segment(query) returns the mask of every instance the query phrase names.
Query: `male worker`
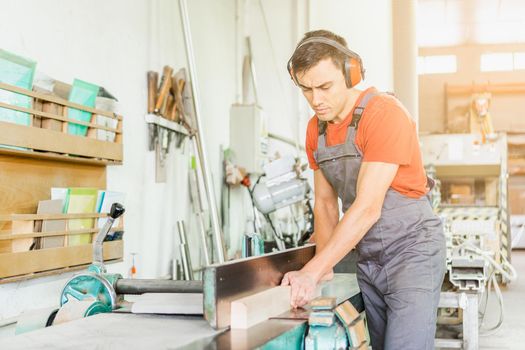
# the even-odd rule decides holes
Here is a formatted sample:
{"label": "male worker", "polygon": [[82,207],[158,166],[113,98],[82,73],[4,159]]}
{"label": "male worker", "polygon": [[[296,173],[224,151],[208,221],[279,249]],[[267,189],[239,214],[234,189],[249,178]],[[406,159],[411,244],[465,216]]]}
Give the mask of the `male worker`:
{"label": "male worker", "polygon": [[[353,87],[362,80],[364,71],[360,57],[348,49],[344,39],[326,30],[307,32],[290,59],[288,67],[292,79],[300,88],[315,114],[307,126],[306,149],[310,165],[314,172],[315,208],[314,206],[316,255],[302,270],[286,273],[281,284],[291,286],[292,307],[302,306],[310,300],[318,282],[332,277],[334,265],[355,247],[358,253],[357,278],[364,301],[372,349],[433,349],[437,308],[445,265],[445,242],[441,221],[433,212],[427,196],[429,188],[421,157],[415,124],[406,110],[396,98],[372,88],[361,91]],[[339,219],[338,196],[342,202],[343,216]]]}

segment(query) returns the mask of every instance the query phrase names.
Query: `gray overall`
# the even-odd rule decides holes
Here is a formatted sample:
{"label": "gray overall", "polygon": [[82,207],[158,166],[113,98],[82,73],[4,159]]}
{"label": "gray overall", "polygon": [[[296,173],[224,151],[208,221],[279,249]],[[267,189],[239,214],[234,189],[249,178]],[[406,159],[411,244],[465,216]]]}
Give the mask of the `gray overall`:
{"label": "gray overall", "polygon": [[[373,350],[386,350],[409,349],[418,350],[433,349],[440,290],[445,272],[445,241],[441,221],[433,212],[428,197],[424,196],[418,199],[409,198],[390,188],[386,194],[380,218],[365,235],[357,246],[357,279],[363,296],[369,331]],[[368,101],[377,94],[369,92],[354,110],[352,121],[348,128],[345,144],[326,146],[325,128],[319,124],[318,150],[314,153],[315,159],[325,177],[335,190],[342,201],[344,213],[355,200],[358,174],[362,160],[362,154],[355,144],[355,137],[359,121]]]}

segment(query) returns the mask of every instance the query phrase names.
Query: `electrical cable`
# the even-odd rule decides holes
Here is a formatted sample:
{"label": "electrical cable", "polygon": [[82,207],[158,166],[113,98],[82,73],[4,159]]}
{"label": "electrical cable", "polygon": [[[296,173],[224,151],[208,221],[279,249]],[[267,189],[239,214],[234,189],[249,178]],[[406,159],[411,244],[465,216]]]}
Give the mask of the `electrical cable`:
{"label": "electrical cable", "polygon": [[[474,253],[486,260],[492,268],[491,274],[490,274],[488,279],[486,299],[484,306],[484,309],[479,328],[480,328],[480,335],[487,336],[494,334],[499,329],[503,323],[504,317],[504,313],[503,296],[495,275],[496,271],[500,272],[502,276],[506,278],[511,282],[515,281],[518,275],[516,270],[504,256],[501,257],[503,261],[501,264],[496,262],[492,257],[493,253],[491,252],[482,250],[464,239],[456,238],[457,241],[462,242],[458,247]],[[496,325],[487,329],[482,329],[492,287],[493,284],[494,290],[496,294],[500,311],[499,319]]]}

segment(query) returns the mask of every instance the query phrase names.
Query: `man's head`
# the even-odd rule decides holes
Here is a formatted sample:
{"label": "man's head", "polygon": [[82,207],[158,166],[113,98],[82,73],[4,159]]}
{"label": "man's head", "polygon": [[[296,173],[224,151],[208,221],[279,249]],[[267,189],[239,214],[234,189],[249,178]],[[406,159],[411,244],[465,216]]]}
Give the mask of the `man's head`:
{"label": "man's head", "polygon": [[360,81],[363,73],[361,61],[358,55],[348,49],[346,42],[343,38],[329,31],[322,30],[306,32],[289,61],[288,68],[293,80],[302,90],[310,105],[320,119],[324,121],[334,120],[343,110],[347,104],[349,89]]}

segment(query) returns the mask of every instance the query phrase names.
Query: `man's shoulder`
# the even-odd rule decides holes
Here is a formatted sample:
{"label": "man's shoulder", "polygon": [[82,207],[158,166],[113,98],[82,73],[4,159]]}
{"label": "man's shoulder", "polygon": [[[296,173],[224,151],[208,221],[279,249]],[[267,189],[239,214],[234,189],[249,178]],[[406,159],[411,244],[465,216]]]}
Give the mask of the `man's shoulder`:
{"label": "man's shoulder", "polygon": [[396,119],[400,118],[403,119],[407,118],[410,120],[412,119],[408,111],[394,94],[383,92],[385,93],[380,93],[371,100],[370,108],[368,113],[369,119],[374,119],[378,122],[387,119]]}
{"label": "man's shoulder", "polygon": [[318,119],[316,115],[314,115],[309,119],[307,127],[307,135],[316,135],[318,132]]}

